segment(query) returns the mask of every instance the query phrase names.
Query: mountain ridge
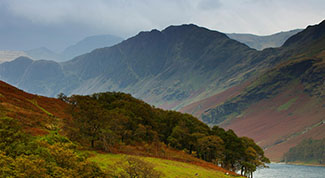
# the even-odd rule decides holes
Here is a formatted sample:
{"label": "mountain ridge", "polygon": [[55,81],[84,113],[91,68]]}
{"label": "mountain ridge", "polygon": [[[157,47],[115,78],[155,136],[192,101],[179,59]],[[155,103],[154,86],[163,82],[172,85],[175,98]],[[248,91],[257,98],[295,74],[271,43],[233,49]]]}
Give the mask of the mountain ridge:
{"label": "mountain ridge", "polygon": [[263,50],[267,48],[276,48],[281,47],[288,38],[296,34],[301,31],[303,30],[301,29],[297,29],[293,30],[275,33],[270,35],[265,35],[263,36],[246,33],[227,33],[226,35],[231,38],[235,40],[239,41],[246,44],[250,47],[259,50]]}

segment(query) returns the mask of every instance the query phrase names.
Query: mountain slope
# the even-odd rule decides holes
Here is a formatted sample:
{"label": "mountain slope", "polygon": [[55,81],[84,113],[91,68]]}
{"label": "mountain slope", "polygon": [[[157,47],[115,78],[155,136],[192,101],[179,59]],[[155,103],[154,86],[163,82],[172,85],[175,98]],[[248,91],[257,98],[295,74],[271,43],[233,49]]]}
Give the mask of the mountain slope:
{"label": "mountain slope", "polygon": [[[143,32],[138,35],[111,48],[107,48],[96,50],[88,55],[84,55],[77,58],[64,64],[64,70],[77,74],[85,82],[72,93],[90,93],[99,90],[120,90],[132,93],[139,97],[155,103],[163,101],[182,100],[188,97],[198,90],[212,82],[217,82],[222,79],[217,74],[223,73],[225,69],[235,68],[237,63],[242,63],[246,55],[255,52],[246,46],[229,39],[223,34],[205,29],[192,25],[186,25],[182,26],[169,27],[161,32],[154,30],[150,32]],[[83,86],[94,86],[88,89]],[[238,53],[232,53],[235,49]],[[234,71],[228,74],[233,75]]]}
{"label": "mountain slope", "polygon": [[68,47],[63,51],[61,55],[64,60],[68,60],[73,58],[82,54],[88,53],[95,49],[99,48],[108,47],[112,46],[121,42],[123,39],[119,37],[111,35],[98,35],[94,36],[90,36],[80,41],[75,44]]}
{"label": "mountain slope", "polygon": [[296,34],[301,31],[303,30],[301,29],[296,29],[289,31],[276,33],[271,35],[264,36],[260,36],[251,34],[236,34],[238,33],[227,34],[228,37],[232,39],[236,40],[245,44],[252,48],[259,50],[262,50],[266,48],[274,48],[282,46],[287,39],[292,36]]}
{"label": "mountain slope", "polygon": [[23,126],[23,129],[30,133],[34,135],[45,134],[51,131],[55,130],[59,128],[61,124],[61,119],[67,119],[72,117],[65,113],[68,105],[64,102],[60,100],[36,95],[32,95],[0,81],[0,117],[8,116],[9,117],[16,118],[19,120],[19,124]]}
{"label": "mountain slope", "polygon": [[[316,139],[325,138],[325,128],[323,115],[325,115],[325,103],[323,99],[325,96],[325,87],[324,83],[325,73],[325,46],[324,29],[325,21],[320,24],[310,27],[294,36],[287,41],[283,47],[297,50],[291,53],[294,54],[289,60],[276,66],[255,79],[232,88],[218,95],[206,99],[201,102],[198,102],[184,108],[182,112],[189,112],[201,117],[204,122],[212,124],[218,124],[225,128],[234,129],[236,133],[254,138],[266,150],[266,154],[273,160],[278,161],[282,159],[283,153],[287,152],[289,148],[299,143],[302,139],[311,137]],[[220,99],[221,95],[227,95],[228,97]]]}
{"label": "mountain slope", "polygon": [[[142,32],[137,35],[114,46],[95,50],[90,53],[79,56],[69,61],[60,64],[62,71],[57,69],[57,74],[53,74],[48,81],[45,78],[41,80],[30,78],[21,78],[19,83],[7,80],[5,73],[0,73],[0,77],[10,83],[31,92],[50,96],[54,96],[61,92],[68,94],[87,94],[105,91],[120,91],[130,93],[137,97],[157,106],[168,109],[179,109],[186,105],[203,99],[226,90],[230,87],[243,82],[255,75],[262,73],[266,69],[272,67],[282,61],[287,60],[291,56],[295,55],[295,50],[290,48],[269,49],[262,51],[257,51],[248,47],[245,45],[229,38],[224,34],[193,25],[183,25],[179,26],[171,26],[162,31],[154,30],[147,32]],[[38,87],[34,87],[36,83]]]}
{"label": "mountain slope", "polygon": [[186,103],[188,99],[192,100],[194,96],[198,99],[218,90],[222,90],[240,81],[244,78],[247,78],[246,73],[249,73],[252,67],[251,63],[258,63],[252,59],[257,52],[238,42],[230,39],[224,34],[192,25],[184,25],[180,26],[171,26],[162,31],[141,32],[136,36],[125,41],[113,47],[98,49],[90,53],[77,57],[70,61],[61,64],[64,76],[51,76],[57,79],[56,86],[64,86],[61,88],[53,87],[44,81],[37,80],[39,84],[37,88],[31,88],[25,85],[33,82],[25,81],[23,83],[15,83],[3,77],[5,73],[0,74],[1,78],[14,85],[33,93],[37,93],[52,96],[57,95],[60,91],[69,94],[76,93],[87,94],[102,91],[122,91],[131,93],[138,97],[157,105],[167,108],[175,108]]}

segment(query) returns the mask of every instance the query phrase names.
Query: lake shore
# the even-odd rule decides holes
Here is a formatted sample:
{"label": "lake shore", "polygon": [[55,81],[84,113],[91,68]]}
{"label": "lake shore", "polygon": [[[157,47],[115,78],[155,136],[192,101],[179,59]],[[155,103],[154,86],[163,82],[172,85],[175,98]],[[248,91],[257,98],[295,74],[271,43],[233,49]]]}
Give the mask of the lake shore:
{"label": "lake shore", "polygon": [[277,164],[283,164],[294,165],[309,166],[310,166],[325,167],[325,164],[310,163],[298,162],[272,162],[270,163]]}

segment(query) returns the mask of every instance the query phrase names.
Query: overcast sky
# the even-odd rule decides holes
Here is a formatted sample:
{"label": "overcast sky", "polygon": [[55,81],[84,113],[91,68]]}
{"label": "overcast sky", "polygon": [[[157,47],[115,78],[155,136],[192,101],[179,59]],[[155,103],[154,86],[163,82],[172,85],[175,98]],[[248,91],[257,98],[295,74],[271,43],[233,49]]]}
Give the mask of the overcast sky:
{"label": "overcast sky", "polygon": [[70,44],[90,35],[101,34],[110,34],[122,37],[127,38],[136,34],[140,31],[150,30],[155,28],[161,30],[170,25],[193,23],[211,29],[223,32],[250,33],[261,35],[265,35],[299,28],[305,28],[306,26],[318,23],[325,19],[325,0],[0,0],[0,49],[6,48],[11,49],[16,47],[18,49],[33,48],[39,45],[45,46],[55,50],[61,50]]}

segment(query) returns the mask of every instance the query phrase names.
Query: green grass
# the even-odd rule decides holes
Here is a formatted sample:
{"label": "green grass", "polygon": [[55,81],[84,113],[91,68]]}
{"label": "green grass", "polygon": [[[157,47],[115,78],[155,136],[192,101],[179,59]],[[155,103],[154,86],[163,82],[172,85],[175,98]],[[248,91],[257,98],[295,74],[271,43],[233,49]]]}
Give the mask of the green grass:
{"label": "green grass", "polygon": [[[226,178],[235,177],[230,175],[225,175],[225,173],[215,170],[202,167],[182,162],[168,160],[156,158],[148,157],[138,157],[140,158],[147,162],[152,163],[155,167],[156,170],[162,172],[165,176],[163,177],[174,178],[188,178],[193,177],[208,178],[213,177],[222,178]],[[113,165],[117,162],[123,159],[125,155],[121,154],[103,154],[95,153],[90,159],[90,160],[95,162],[99,164],[98,165],[104,169],[106,169]]]}
{"label": "green grass", "polygon": [[291,106],[291,105],[295,103],[297,99],[297,97],[295,98],[290,99],[287,103],[286,103],[282,105],[277,108],[277,111],[280,111],[278,112],[288,110]]}
{"label": "green grass", "polygon": [[53,116],[53,114],[49,112],[40,106],[38,104],[36,100],[29,100],[29,102],[31,102],[33,104],[45,113],[50,116]]}

